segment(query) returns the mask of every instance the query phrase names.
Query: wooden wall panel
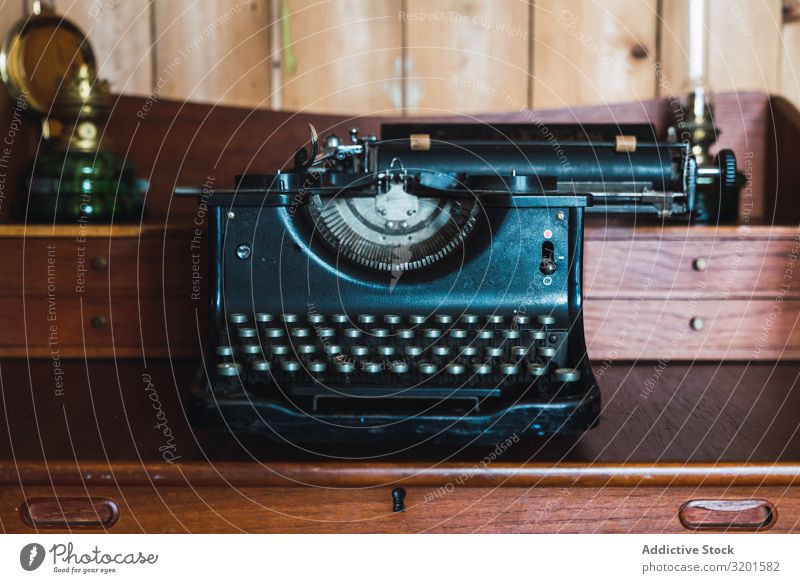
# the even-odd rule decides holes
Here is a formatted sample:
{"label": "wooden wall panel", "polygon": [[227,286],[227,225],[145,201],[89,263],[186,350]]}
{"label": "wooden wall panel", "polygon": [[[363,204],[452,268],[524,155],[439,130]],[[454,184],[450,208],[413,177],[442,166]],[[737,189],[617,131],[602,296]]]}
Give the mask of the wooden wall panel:
{"label": "wooden wall panel", "polygon": [[220,0],[216,2],[201,0],[171,0],[155,2],[155,74],[154,85],[159,88],[159,95],[163,97],[250,107],[269,107],[269,13],[267,0]]}
{"label": "wooden wall panel", "polygon": [[796,107],[800,107],[800,20],[784,24],[782,35],[782,52],[780,78],[780,90],[781,94],[794,103]]}
{"label": "wooden wall panel", "polygon": [[401,0],[388,0],[380,2],[365,2],[361,0],[288,0],[289,16],[281,22],[284,27],[288,26],[289,43],[282,52],[283,75],[282,100],[284,109],[324,112],[378,114],[394,114],[402,112],[402,43]]}
{"label": "wooden wall panel", "polygon": [[[773,92],[779,88],[779,69],[781,53],[781,0],[727,0],[709,2],[708,25],[709,29],[708,80],[712,90],[718,92],[734,90],[755,90]],[[660,95],[681,95],[688,90],[685,58],[686,36],[686,3],[682,1],[662,1],[660,47],[663,78],[660,83]]]}
{"label": "wooden wall panel", "polygon": [[402,18],[406,31],[406,68],[405,93],[407,114],[438,115],[453,113],[474,113],[517,110],[528,107],[530,20],[532,6],[525,0],[442,0],[435,2],[428,0],[407,0]]}
{"label": "wooden wall panel", "polygon": [[547,108],[643,100],[655,97],[655,61],[657,18],[657,0],[634,2],[627,0],[613,0],[601,3],[591,0],[536,0],[533,18],[533,35],[532,56],[533,68],[532,103],[534,108]]}
{"label": "wooden wall panel", "polygon": [[147,95],[152,92],[152,48],[151,23],[152,0],[128,0],[115,2],[92,0],[56,0],[56,10],[74,22],[87,34],[95,53],[100,77],[110,80],[112,91],[117,93]]}

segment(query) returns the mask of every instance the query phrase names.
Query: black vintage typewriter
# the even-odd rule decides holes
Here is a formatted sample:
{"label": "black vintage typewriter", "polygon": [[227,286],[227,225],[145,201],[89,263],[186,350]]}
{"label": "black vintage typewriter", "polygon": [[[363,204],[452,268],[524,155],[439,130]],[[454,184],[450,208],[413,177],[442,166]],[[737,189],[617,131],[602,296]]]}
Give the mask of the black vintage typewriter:
{"label": "black vintage typewriter", "polygon": [[211,347],[190,399],[194,422],[225,431],[262,434],[277,440],[303,444],[360,443],[384,439],[400,446],[445,441],[492,443],[516,434],[545,436],[586,431],[599,421],[600,393],[587,358],[581,312],[582,236],[585,210],[619,211],[690,218],[699,177],[716,189],[730,188],[728,153],[720,153],[720,173],[700,177],[688,144],[654,141],[652,126],[549,126],[546,139],[538,125],[387,124],[379,136],[360,136],[354,129],[346,142],[333,135],[320,143],[312,127],[310,146],[297,151],[291,171],[237,176],[234,189],[216,191],[202,200],[211,210]]}

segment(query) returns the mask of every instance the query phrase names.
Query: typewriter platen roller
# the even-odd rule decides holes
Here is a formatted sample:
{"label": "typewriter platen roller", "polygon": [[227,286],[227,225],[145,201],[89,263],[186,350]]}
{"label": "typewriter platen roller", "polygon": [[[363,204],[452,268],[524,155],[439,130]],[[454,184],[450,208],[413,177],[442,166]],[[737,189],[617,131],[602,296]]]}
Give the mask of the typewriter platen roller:
{"label": "typewriter platen roller", "polygon": [[262,434],[278,440],[307,444],[389,442],[398,448],[431,441],[493,442],[515,435],[548,435],[586,431],[597,422],[601,398],[586,355],[581,309],[583,211],[595,204],[663,216],[689,216],[699,178],[687,145],[647,142],[652,127],[563,126],[549,128],[551,139],[542,140],[535,125],[492,126],[395,124],[383,126],[381,137],[351,135],[347,143],[332,135],[320,144],[313,129],[309,148],[298,149],[292,171],[238,176],[232,190],[216,191],[204,201],[212,210],[211,352],[191,396],[194,421],[223,430]]}

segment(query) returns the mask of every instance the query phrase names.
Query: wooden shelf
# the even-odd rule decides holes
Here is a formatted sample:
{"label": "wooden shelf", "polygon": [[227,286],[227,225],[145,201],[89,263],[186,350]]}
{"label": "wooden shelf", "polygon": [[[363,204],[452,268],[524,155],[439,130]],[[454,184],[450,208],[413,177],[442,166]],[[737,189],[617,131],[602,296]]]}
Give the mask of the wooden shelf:
{"label": "wooden shelf", "polygon": [[166,230],[170,233],[188,231],[189,227],[181,225],[145,224],[118,224],[82,226],[75,224],[0,224],[0,238],[72,238],[80,236],[87,238],[133,238],[162,233]]}

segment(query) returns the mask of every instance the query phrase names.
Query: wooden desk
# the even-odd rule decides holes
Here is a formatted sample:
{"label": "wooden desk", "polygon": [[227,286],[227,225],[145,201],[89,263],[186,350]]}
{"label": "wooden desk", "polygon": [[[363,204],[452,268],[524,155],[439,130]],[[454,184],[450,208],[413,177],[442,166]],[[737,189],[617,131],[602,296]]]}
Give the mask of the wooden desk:
{"label": "wooden desk", "polygon": [[[257,440],[207,434],[190,427],[179,401],[197,364],[190,361],[121,361],[71,361],[63,364],[64,395],[55,395],[53,366],[48,362],[9,361],[2,363],[2,423],[0,447],[0,523],[5,532],[33,532],[19,517],[23,500],[38,497],[107,497],[119,506],[119,519],[110,532],[683,532],[677,513],[682,504],[693,499],[767,499],[778,511],[771,532],[800,530],[800,429],[798,364],[669,364],[661,373],[654,391],[643,394],[642,387],[654,370],[654,364],[615,364],[603,374],[604,409],[601,426],[576,440],[522,441],[491,460],[491,449],[416,450],[377,459],[378,450],[349,450],[352,460],[336,460]],[[176,464],[163,463],[160,452],[165,436],[156,426],[156,410],[141,378],[149,373],[158,395],[158,404],[175,438]],[[391,513],[391,490],[401,485],[407,492],[405,513]]]}

